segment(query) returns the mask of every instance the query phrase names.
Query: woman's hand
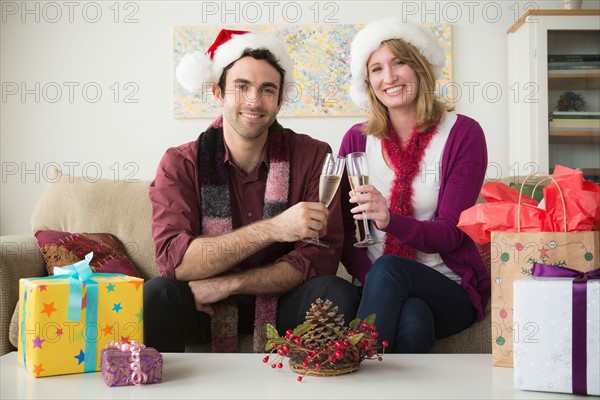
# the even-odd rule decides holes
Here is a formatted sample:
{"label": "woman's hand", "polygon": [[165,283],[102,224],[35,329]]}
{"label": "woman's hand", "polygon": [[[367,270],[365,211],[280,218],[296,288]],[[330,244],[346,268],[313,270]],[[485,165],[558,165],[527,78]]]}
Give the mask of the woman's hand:
{"label": "woman's hand", "polygon": [[[372,185],[357,186],[357,188],[349,193],[351,203],[356,203],[359,205],[351,209],[354,219],[361,220],[366,219],[373,220],[380,230],[384,229],[388,226],[390,219],[390,214],[386,198]],[[366,213],[366,216],[362,213]]]}

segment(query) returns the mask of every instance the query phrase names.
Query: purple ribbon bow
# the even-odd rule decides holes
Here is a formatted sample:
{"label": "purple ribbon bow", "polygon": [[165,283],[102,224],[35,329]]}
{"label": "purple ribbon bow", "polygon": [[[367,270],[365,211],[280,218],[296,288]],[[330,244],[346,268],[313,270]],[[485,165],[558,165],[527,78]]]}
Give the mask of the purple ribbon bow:
{"label": "purple ribbon bow", "polygon": [[586,342],[587,338],[586,331],[586,319],[587,303],[586,284],[589,279],[600,279],[600,269],[596,269],[586,272],[582,272],[564,267],[534,263],[532,270],[533,276],[542,277],[561,277],[574,278],[572,287],[572,389],[574,394],[583,395],[587,395],[587,371]]}

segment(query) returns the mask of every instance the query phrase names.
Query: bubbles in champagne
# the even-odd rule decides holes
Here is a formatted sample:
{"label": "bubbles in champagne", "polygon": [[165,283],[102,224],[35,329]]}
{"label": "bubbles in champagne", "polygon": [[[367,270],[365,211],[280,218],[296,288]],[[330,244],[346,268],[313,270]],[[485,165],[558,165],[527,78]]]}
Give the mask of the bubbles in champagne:
{"label": "bubbles in champagne", "polygon": [[319,194],[319,201],[327,207],[328,207],[334,196],[337,190],[341,180],[341,177],[338,175],[320,175]]}
{"label": "bubbles in champagne", "polygon": [[352,190],[355,190],[357,187],[370,184],[369,183],[369,176],[367,175],[360,175],[356,176],[349,176],[349,179]]}

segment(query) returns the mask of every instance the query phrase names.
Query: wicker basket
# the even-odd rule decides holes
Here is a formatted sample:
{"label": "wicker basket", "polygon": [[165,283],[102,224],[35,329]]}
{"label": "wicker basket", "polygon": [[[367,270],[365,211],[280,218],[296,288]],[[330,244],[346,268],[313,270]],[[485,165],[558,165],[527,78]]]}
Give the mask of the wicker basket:
{"label": "wicker basket", "polygon": [[360,363],[340,364],[336,364],[330,365],[330,364],[326,367],[322,367],[318,369],[307,367],[305,367],[298,363],[291,360],[289,362],[290,369],[295,372],[300,374],[318,376],[334,376],[346,374],[351,373],[358,371],[360,367]]}

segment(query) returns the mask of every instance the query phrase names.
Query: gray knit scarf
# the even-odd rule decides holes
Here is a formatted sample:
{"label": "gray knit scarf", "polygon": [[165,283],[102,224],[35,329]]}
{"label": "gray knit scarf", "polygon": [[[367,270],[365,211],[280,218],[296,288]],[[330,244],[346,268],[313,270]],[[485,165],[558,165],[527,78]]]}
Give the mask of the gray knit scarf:
{"label": "gray knit scarf", "polygon": [[[213,236],[223,234],[232,230],[231,204],[228,174],[224,163],[223,120],[222,116],[215,120],[199,138],[199,150],[198,157],[200,174],[202,225],[202,235]],[[268,154],[269,158],[269,169],[264,197],[263,219],[272,218],[287,209],[290,183],[290,147],[283,128],[275,121],[269,130]],[[237,302],[232,297],[213,305],[214,314],[211,320],[212,348],[213,352],[238,352],[238,313]],[[257,295],[255,306],[254,338],[253,347],[255,352],[264,352],[266,341],[266,323],[275,325],[278,297]],[[262,266],[275,261],[290,249],[289,244],[275,243],[246,259],[244,264],[250,267]]]}

